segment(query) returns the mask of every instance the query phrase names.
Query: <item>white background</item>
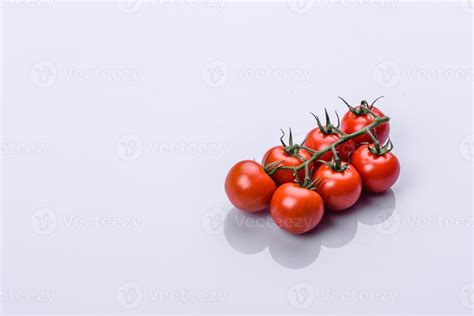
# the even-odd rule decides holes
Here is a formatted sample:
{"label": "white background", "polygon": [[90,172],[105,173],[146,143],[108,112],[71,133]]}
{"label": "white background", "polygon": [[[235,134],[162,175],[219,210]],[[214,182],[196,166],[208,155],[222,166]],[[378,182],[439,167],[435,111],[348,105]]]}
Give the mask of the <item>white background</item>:
{"label": "white background", "polygon": [[[472,164],[474,160],[472,122],[472,20],[474,9],[468,2],[334,1],[261,2],[181,1],[67,3],[47,1],[16,1],[2,2],[2,304],[4,313],[252,312],[257,313],[471,313],[474,305],[472,267]],[[392,118],[392,138],[403,169],[398,183],[383,196],[364,196],[360,203],[344,214],[328,216],[313,233],[296,238],[275,228],[266,214],[248,216],[232,208],[224,194],[223,183],[227,170],[240,159],[260,159],[266,149],[278,143],[281,128],[292,127],[300,140],[315,124],[308,112],[323,113],[323,108],[345,112],[339,94],[354,104],[384,95],[378,106]]]}

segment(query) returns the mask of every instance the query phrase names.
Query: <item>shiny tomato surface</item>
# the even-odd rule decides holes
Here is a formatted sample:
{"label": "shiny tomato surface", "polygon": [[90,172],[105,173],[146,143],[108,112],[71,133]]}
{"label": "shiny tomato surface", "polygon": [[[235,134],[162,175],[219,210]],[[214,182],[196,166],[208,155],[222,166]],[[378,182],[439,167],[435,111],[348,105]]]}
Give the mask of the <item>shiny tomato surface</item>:
{"label": "shiny tomato surface", "polygon": [[320,222],[324,214],[324,203],[322,198],[317,192],[301,187],[297,184],[293,183],[286,183],[279,187],[275,192],[271,201],[270,207],[270,211],[272,218],[277,225],[284,230],[294,234],[303,234],[315,228]]}
{"label": "shiny tomato surface", "polygon": [[341,211],[349,208],[355,204],[360,197],[362,190],[362,182],[358,172],[354,167],[350,165],[343,171],[335,171],[330,167],[324,164],[316,171],[313,177],[321,179],[323,183],[315,190],[320,194],[324,201],[326,208],[335,211]]}
{"label": "shiny tomato surface", "polygon": [[[361,130],[373,122],[374,118],[369,114],[357,115],[348,110],[341,122],[341,130],[348,135]],[[375,128],[375,132],[377,136],[377,140],[381,143],[385,143],[388,139],[390,132],[390,123],[387,122],[380,125]],[[373,143],[372,139],[366,134],[354,138],[354,143],[358,145],[359,144],[365,142],[369,143]],[[385,116],[383,112],[376,107],[372,107],[372,111],[376,114],[381,117]],[[359,110],[361,106],[359,106],[354,109]]]}
{"label": "shiny tomato surface", "polygon": [[[340,139],[340,134],[326,134],[322,132],[319,128],[314,128],[316,129],[311,130],[306,137],[306,140],[304,144],[307,147],[317,151],[324,149]],[[350,153],[352,153],[355,149],[355,143],[351,140],[346,142],[335,147],[339,155],[341,160],[348,161]],[[332,150],[323,155],[317,160],[331,161],[333,156]],[[318,167],[322,163],[317,163]]]}
{"label": "shiny tomato surface", "polygon": [[261,165],[254,161],[248,160],[239,162],[231,168],[227,175],[225,182],[225,191],[230,201],[235,207],[244,211],[253,212],[260,211],[269,205],[274,192],[276,188],[276,184],[274,182]]}
{"label": "shiny tomato surface", "polygon": [[[268,150],[265,154],[262,159],[262,164],[267,165],[272,163],[281,162],[280,165],[285,166],[296,167],[302,164],[305,161],[286,152],[283,146],[277,146]],[[290,170],[279,170],[271,176],[278,184],[291,183],[295,183],[295,178],[294,173]],[[312,155],[307,151],[301,148],[298,153],[301,157],[307,160],[311,158]],[[298,174],[301,180],[305,178],[305,170],[301,169]]]}
{"label": "shiny tomato surface", "polygon": [[362,180],[364,190],[368,192],[377,193],[385,191],[392,187],[399,177],[400,173],[400,164],[398,159],[392,152],[381,155],[374,154],[369,150],[368,145],[362,145],[353,153],[351,163],[355,169],[356,168],[360,175]]}

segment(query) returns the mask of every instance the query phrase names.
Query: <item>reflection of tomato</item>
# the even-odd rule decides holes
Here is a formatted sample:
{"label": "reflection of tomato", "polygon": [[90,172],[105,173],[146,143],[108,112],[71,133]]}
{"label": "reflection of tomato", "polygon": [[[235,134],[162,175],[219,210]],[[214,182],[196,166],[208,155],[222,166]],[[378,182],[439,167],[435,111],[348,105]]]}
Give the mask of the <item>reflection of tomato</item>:
{"label": "reflection of tomato", "polygon": [[269,205],[273,194],[276,188],[275,184],[269,175],[265,171],[261,165],[254,161],[246,160],[247,161],[242,161],[233,166],[228,173],[225,182],[225,190],[228,197],[231,202],[235,207],[245,211],[253,212],[261,210]]}
{"label": "reflection of tomato", "polygon": [[320,195],[314,191],[301,187],[297,184],[293,183],[286,183],[279,187],[275,192],[271,201],[270,208],[271,215],[275,223],[281,228],[289,232],[296,234],[302,234],[311,230],[318,225],[322,218],[324,213],[324,202]]}
{"label": "reflection of tomato", "polygon": [[326,207],[334,211],[340,211],[348,208],[354,205],[360,197],[362,189],[362,183],[359,174],[355,168],[350,165],[343,171],[335,171],[330,167],[324,164],[314,173],[314,179],[319,178],[324,182],[315,190],[320,194],[324,201]]}
{"label": "reflection of tomato", "polygon": [[391,187],[397,180],[400,174],[400,165],[399,161],[395,155],[391,153],[387,153],[383,155],[376,155],[369,150],[368,145],[361,145],[353,154],[351,164],[356,168],[360,175],[362,180],[363,186],[365,191],[376,193],[385,191]]}
{"label": "reflection of tomato", "polygon": [[[272,163],[281,162],[280,165],[283,166],[296,167],[302,164],[304,161],[297,157],[293,156],[289,153],[286,152],[283,146],[277,146],[268,150],[265,154],[262,160],[262,164],[267,165]],[[295,182],[294,173],[290,170],[279,170],[271,176],[278,184],[291,183]],[[310,159],[312,155],[307,151],[303,149],[299,149],[298,155],[306,160]],[[305,176],[305,170],[303,169],[298,172],[298,175],[302,181]]]}
{"label": "reflection of tomato", "polygon": [[[368,125],[373,122],[374,119],[372,115],[368,114],[357,115],[349,111],[348,111],[343,118],[341,124],[341,129],[344,133],[349,134],[359,131],[364,128]],[[390,125],[388,122],[380,125],[375,128],[375,134],[373,129],[372,133],[377,135],[377,140],[382,144],[386,142],[389,136],[390,130]],[[372,139],[366,133],[354,139],[355,144],[359,144],[364,142],[373,143]],[[381,117],[385,116],[382,111],[375,107],[371,107],[371,111]],[[361,106],[357,106],[354,110],[359,110]]]}
{"label": "reflection of tomato", "polygon": [[[310,131],[306,137],[305,146],[314,150],[319,151],[329,146],[340,139],[340,135],[332,133],[328,134],[321,132],[320,128],[316,128]],[[335,147],[340,157],[344,161],[348,161],[350,153],[355,150],[355,146],[354,141],[350,140],[346,142]],[[318,160],[330,161],[333,157],[332,150],[323,155]]]}

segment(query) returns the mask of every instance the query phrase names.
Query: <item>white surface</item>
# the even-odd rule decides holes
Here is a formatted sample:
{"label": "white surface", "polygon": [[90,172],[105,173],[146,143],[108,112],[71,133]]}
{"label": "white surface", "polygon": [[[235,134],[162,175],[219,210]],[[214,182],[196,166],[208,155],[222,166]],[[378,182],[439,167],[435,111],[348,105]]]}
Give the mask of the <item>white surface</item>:
{"label": "white surface", "polygon": [[[334,1],[254,3],[224,3],[223,7],[185,2],[65,3],[40,1],[41,6],[11,0],[3,5],[2,26],[3,83],[2,120],[2,296],[4,313],[238,312],[321,313],[472,313],[472,117],[472,12],[466,2],[427,3],[344,1]],[[291,125],[300,138],[315,124],[308,112],[322,113],[324,106],[342,113],[345,107],[336,99],[339,94],[354,103],[384,95],[379,107],[392,118],[392,138],[402,165],[402,176],[391,192],[379,197],[367,197],[347,214],[329,217],[315,232],[303,237],[293,237],[275,228],[267,216],[246,216],[232,209],[222,189],[227,170],[240,159],[260,158],[267,148],[279,142],[280,130]]]}

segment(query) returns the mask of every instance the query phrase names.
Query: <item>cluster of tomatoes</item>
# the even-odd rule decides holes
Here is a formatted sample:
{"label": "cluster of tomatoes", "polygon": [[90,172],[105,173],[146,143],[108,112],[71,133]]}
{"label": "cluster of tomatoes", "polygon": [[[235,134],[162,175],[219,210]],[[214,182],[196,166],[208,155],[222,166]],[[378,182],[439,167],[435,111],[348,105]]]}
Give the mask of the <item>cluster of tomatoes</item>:
{"label": "cluster of tomatoes", "polygon": [[323,217],[325,210],[340,211],[348,209],[358,201],[362,192],[376,193],[387,191],[397,180],[400,173],[400,162],[392,152],[393,146],[389,139],[390,127],[389,119],[374,104],[378,99],[369,105],[365,100],[359,106],[353,107],[341,98],[349,108],[341,122],[338,117],[338,125],[333,125],[326,110],[326,124],[322,125],[319,117],[315,116],[317,127],[310,131],[302,144],[293,144],[291,129],[288,146],[283,140],[284,132],[281,141],[281,145],[269,149],[263,157],[261,164],[251,160],[240,161],[231,168],[225,180],[225,191],[232,204],[238,209],[249,212],[257,212],[269,207],[272,218],[279,227],[294,234],[303,234],[315,228]]}

